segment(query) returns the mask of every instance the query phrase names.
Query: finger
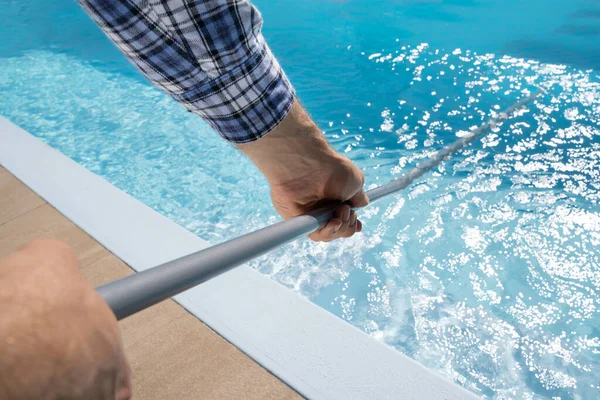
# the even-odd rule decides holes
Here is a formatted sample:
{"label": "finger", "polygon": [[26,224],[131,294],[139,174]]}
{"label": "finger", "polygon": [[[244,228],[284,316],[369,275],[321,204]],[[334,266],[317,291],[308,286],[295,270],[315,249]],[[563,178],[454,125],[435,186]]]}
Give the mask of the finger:
{"label": "finger", "polygon": [[355,207],[364,207],[368,205],[369,201],[368,197],[363,189],[362,188],[348,200]]}
{"label": "finger", "polygon": [[351,228],[355,228],[358,219],[357,218],[357,213],[354,211],[352,211],[351,216],[349,221],[349,225]]}
{"label": "finger", "polygon": [[350,237],[354,234],[356,230],[356,226],[357,216],[355,211],[351,211],[348,216],[348,219],[343,225],[340,229],[337,235],[339,237],[346,238]]}
{"label": "finger", "polygon": [[341,218],[344,224],[348,224],[350,220],[352,213],[354,213],[348,205],[343,205],[345,206],[340,207],[341,213]]}
{"label": "finger", "polygon": [[333,218],[322,228],[314,232],[308,236],[311,240],[319,242],[325,242],[333,240],[337,237],[337,233],[338,233],[343,224],[342,220],[338,218]]}
{"label": "finger", "polygon": [[357,223],[356,232],[361,232],[362,230],[362,226],[363,228],[361,221],[359,220],[357,220]]}
{"label": "finger", "polygon": [[350,206],[346,205],[342,205],[335,208],[333,213],[333,217],[324,227],[308,236],[313,240],[318,241],[330,241],[336,239],[339,232],[349,220],[351,211]]}

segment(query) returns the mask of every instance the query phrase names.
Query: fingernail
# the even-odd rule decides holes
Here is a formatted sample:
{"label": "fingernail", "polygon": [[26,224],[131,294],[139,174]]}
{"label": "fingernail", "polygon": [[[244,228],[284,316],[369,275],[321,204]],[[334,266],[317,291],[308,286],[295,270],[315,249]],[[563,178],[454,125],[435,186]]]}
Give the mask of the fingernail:
{"label": "fingernail", "polygon": [[349,208],[345,210],[343,214],[343,221],[344,223],[349,221],[351,210],[350,208]]}
{"label": "fingernail", "polygon": [[354,212],[353,212],[349,223],[350,227],[354,227],[356,225],[357,219],[357,214]]}

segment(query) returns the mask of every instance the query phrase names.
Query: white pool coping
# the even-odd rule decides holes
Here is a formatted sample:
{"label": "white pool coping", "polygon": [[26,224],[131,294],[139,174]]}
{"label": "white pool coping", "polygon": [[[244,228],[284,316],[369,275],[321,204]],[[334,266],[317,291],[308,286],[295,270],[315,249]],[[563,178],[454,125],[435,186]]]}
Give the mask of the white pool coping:
{"label": "white pool coping", "polygon": [[[476,396],[397,351],[375,340],[363,332],[247,266],[242,266],[175,297],[176,301],[221,335],[304,396],[311,399],[408,399],[433,400],[476,399]],[[135,270],[140,271],[205,248],[207,243],[125,193],[7,120],[0,116],[0,164],[31,188],[62,213]]]}

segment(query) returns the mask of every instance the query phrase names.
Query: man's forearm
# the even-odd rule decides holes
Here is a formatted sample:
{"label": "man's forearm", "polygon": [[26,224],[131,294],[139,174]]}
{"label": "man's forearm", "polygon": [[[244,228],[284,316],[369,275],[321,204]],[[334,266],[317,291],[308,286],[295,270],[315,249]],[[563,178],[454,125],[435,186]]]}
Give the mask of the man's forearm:
{"label": "man's forearm", "polygon": [[290,111],[284,120],[273,130],[259,140],[246,144],[236,146],[251,159],[271,184],[285,184],[291,181],[297,180],[305,174],[311,174],[320,169],[325,169],[324,163],[339,161],[339,156],[329,145],[318,127],[311,119],[299,102],[295,101]]}
{"label": "man's forearm", "polygon": [[[158,0],[144,3],[142,8],[137,0],[77,0],[117,46],[150,81],[188,109],[204,118],[225,139],[236,144],[256,165],[269,181],[274,206],[285,219],[307,212],[321,202],[350,200],[355,206],[365,206],[368,200],[362,189],[363,173],[349,160],[333,151],[315,124],[295,99],[294,90],[261,34],[262,16],[249,2],[234,0]],[[316,240],[331,240],[336,237],[348,237],[361,229],[355,213],[344,207],[326,230],[310,236]]]}

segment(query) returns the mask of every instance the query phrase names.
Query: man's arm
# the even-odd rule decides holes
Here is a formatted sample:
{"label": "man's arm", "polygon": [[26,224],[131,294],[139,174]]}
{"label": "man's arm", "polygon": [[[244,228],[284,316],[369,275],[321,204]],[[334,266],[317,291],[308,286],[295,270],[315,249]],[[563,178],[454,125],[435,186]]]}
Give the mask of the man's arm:
{"label": "man's arm", "polygon": [[[132,63],[155,85],[192,112],[201,116],[225,139],[235,144],[252,160],[268,179],[275,208],[286,219],[311,210],[327,201],[349,199],[354,206],[365,206],[368,200],[362,188],[363,173],[346,158],[332,150],[317,127],[297,101],[292,86],[261,35],[262,17],[256,8],[244,0],[79,0],[83,7]],[[341,237],[348,237],[361,230],[361,224],[347,205],[336,209],[335,218],[324,228],[310,235],[313,240],[328,241]]]}

